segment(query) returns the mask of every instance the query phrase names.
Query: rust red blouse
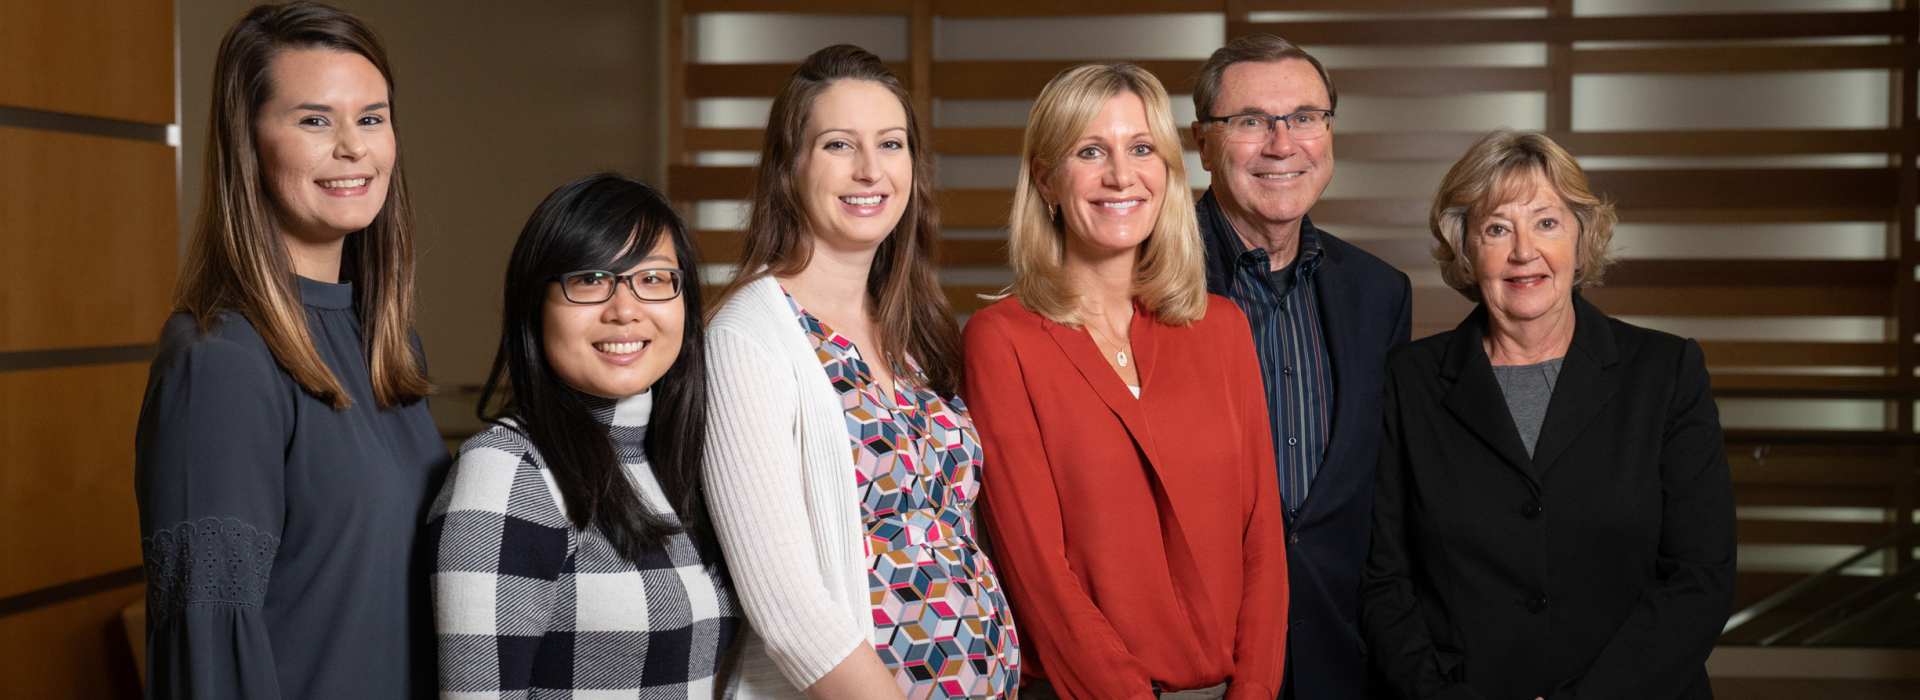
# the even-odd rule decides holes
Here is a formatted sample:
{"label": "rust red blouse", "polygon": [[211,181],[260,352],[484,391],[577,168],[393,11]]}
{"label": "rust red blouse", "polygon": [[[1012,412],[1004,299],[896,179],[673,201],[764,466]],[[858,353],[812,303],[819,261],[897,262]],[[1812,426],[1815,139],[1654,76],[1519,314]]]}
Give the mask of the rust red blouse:
{"label": "rust red blouse", "polygon": [[1231,301],[1210,294],[1206,318],[1185,327],[1168,327],[1137,306],[1130,334],[1142,392],[1136,400],[1084,330],[1052,323],[1007,298],[971,316],[964,333],[967,378],[965,396],[984,446],[984,509],[994,552],[1021,631],[1026,673],[1048,679],[1063,698],[1152,700],[1154,683],[1166,690],[1200,689],[1231,680],[1228,698],[1275,698],[1283,675],[1288,601],[1283,523],[1262,382],[1247,322]]}

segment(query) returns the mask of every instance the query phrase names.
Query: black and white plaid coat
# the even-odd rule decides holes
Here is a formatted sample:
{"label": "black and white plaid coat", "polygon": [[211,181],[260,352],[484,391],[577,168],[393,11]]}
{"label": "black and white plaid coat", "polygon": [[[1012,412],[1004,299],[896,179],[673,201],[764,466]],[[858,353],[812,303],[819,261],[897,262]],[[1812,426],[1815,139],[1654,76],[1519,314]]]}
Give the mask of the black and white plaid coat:
{"label": "black and white plaid coat", "polygon": [[[741,623],[740,611],[723,573],[704,569],[690,537],[675,535],[666,550],[649,554],[638,568],[620,557],[596,529],[580,530],[569,525],[558,489],[528,440],[512,430],[496,426],[467,440],[429,516],[427,540],[438,552],[432,579],[439,655],[439,692],[444,699],[635,698],[650,700],[718,697],[715,674]],[[622,462],[655,512],[671,512],[639,446],[650,407],[650,393],[596,407],[596,417],[608,424]]]}

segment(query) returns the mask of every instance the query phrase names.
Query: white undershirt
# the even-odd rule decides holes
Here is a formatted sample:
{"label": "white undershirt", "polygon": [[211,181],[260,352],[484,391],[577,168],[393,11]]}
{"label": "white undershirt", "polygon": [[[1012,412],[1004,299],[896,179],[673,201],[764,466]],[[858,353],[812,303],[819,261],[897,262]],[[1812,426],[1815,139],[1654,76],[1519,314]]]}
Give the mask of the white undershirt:
{"label": "white undershirt", "polygon": [[1139,386],[1128,385],[1127,389],[1128,388],[1136,399],[1140,397],[1141,390]]}

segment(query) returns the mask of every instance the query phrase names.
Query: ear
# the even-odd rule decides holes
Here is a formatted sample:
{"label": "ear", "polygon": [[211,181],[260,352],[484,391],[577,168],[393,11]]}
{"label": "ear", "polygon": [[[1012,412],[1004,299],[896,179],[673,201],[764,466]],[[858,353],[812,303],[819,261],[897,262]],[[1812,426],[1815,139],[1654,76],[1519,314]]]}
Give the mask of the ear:
{"label": "ear", "polygon": [[1190,126],[1195,145],[1201,156],[1201,164],[1204,171],[1211,172],[1213,163],[1208,150],[1209,143],[1206,125],[1199,121],[1193,121]]}
{"label": "ear", "polygon": [[1043,205],[1052,206],[1058,203],[1052,191],[1052,184],[1048,177],[1048,171],[1035,161],[1029,164],[1031,180],[1039,191],[1043,200]]}

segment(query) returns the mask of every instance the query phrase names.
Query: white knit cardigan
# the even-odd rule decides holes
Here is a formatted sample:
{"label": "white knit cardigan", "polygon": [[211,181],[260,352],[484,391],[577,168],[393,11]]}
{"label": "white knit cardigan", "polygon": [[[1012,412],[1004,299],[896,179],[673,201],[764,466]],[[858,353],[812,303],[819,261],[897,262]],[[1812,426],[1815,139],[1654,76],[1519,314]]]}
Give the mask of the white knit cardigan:
{"label": "white knit cardigan", "polygon": [[705,482],[713,521],[750,628],[744,639],[736,693],[740,698],[795,698],[873,636],[865,548],[860,521],[855,470],[842,403],[776,280],[766,276],[745,286],[720,309],[706,329],[711,406]]}

